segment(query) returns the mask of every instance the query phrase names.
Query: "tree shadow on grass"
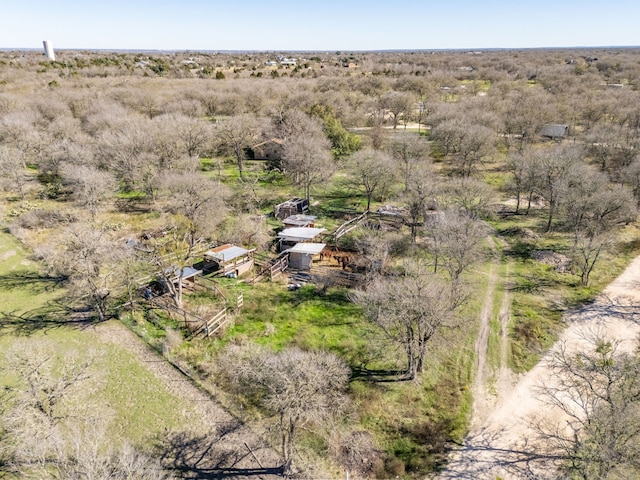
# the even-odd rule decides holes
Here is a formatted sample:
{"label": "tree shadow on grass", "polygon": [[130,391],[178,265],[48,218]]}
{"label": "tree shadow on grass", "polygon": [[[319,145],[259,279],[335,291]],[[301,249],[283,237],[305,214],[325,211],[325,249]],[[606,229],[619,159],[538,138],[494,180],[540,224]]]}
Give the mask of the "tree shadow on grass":
{"label": "tree shadow on grass", "polygon": [[[280,477],[284,474],[284,469],[279,458],[265,446],[249,446],[244,439],[248,431],[237,419],[220,423],[210,434],[197,434],[189,432],[174,432],[157,437],[155,448],[165,468],[179,474],[180,478],[199,479],[254,478],[266,479]],[[268,465],[273,465],[275,460],[279,466],[274,467]]]}
{"label": "tree shadow on grass", "polygon": [[65,278],[61,277],[51,277],[32,272],[15,272],[10,274],[0,275],[0,285],[2,285],[2,290],[8,291],[18,289],[26,291],[30,294],[36,295],[41,293],[52,292],[64,282]]}
{"label": "tree shadow on grass", "polygon": [[517,282],[513,282],[507,285],[507,287],[511,292],[532,293],[539,293],[547,289],[552,289],[557,287],[561,283],[557,280],[533,275],[521,275]]}
{"label": "tree shadow on grass", "polygon": [[412,380],[405,370],[379,369],[370,369],[360,366],[362,367],[352,367],[352,373],[351,380],[360,380],[378,383],[391,382],[403,382]]}
{"label": "tree shadow on grass", "polygon": [[78,328],[83,328],[95,324],[97,320],[92,309],[88,308],[74,308],[62,303],[62,301],[52,301],[41,307],[24,312],[4,312],[0,311],[0,333],[5,332],[17,336],[29,336],[38,332],[47,332],[57,328],[72,326]]}

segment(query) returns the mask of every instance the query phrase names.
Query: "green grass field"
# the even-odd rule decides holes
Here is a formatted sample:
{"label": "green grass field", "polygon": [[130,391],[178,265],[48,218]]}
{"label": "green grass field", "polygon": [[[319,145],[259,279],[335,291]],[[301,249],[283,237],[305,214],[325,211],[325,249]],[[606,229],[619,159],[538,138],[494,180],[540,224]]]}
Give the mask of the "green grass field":
{"label": "green grass field", "polygon": [[188,407],[167,391],[163,384],[142,365],[137,358],[120,346],[105,343],[98,338],[89,325],[70,322],[65,312],[56,306],[56,301],[62,297],[64,290],[40,272],[38,264],[28,259],[28,252],[5,230],[0,235],[0,387],[19,384],[21,380],[6,370],[8,360],[6,355],[18,342],[26,349],[47,345],[56,352],[56,358],[62,359],[69,352],[77,353],[81,357],[89,352],[95,360],[91,367],[93,377],[100,377],[99,388],[91,393],[91,402],[105,417],[112,418],[108,432],[107,444],[117,445],[126,439],[143,449],[147,446],[147,442],[168,430],[184,427]]}

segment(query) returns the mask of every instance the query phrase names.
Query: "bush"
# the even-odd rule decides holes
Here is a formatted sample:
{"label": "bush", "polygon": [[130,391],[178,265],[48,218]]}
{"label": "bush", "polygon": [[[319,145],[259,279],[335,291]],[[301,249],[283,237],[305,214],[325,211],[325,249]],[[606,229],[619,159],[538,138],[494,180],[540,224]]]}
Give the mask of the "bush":
{"label": "bush", "polygon": [[19,216],[16,222],[17,226],[26,229],[53,228],[61,225],[73,223],[77,221],[77,219],[72,213],[53,210],[36,209],[36,210],[27,211]]}

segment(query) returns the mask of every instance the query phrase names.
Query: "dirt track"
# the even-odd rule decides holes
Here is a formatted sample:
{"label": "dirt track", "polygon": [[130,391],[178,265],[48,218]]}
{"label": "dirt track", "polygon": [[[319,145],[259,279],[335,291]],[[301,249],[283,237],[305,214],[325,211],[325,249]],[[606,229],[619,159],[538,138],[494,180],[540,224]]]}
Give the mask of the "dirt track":
{"label": "dirt track", "polygon": [[[474,416],[479,419],[486,415],[486,421],[475,423],[472,432],[465,441],[463,448],[454,455],[447,470],[436,477],[442,479],[509,479],[534,479],[539,480],[555,478],[556,460],[545,452],[545,445],[539,439],[531,426],[532,422],[543,421],[561,423],[564,415],[558,410],[551,409],[534,396],[534,390],[550,375],[546,364],[553,349],[533,369],[514,383],[504,382],[509,374],[501,375],[496,383],[497,393],[497,403],[491,412],[478,411]],[[565,342],[568,348],[580,348],[586,335],[593,332],[605,332],[610,338],[620,340],[622,348],[630,349],[634,347],[640,331],[637,319],[637,305],[640,300],[640,256],[630,264],[622,275],[609,285],[595,302],[567,316],[568,327],[560,337],[559,342]],[[504,316],[505,308],[503,303],[500,317]]]}

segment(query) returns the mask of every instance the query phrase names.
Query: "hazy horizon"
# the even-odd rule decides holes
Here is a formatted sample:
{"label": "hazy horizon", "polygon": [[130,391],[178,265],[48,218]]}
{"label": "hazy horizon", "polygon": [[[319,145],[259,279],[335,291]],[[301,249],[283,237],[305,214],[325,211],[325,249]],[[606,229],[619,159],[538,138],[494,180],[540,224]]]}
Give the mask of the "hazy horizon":
{"label": "hazy horizon", "polygon": [[640,14],[640,4],[625,0],[612,0],[606,4],[593,0],[541,1],[522,5],[500,0],[485,5],[469,0],[460,0],[452,7],[439,2],[408,2],[397,4],[375,0],[300,2],[292,0],[261,1],[247,0],[241,4],[211,0],[152,0],[97,2],[33,0],[29,2],[8,2],[0,19],[0,48],[7,50],[39,49],[43,40],[50,40],[56,50],[203,51],[290,51],[313,52],[329,51],[466,50],[555,48],[605,48],[640,45],[636,24]]}

